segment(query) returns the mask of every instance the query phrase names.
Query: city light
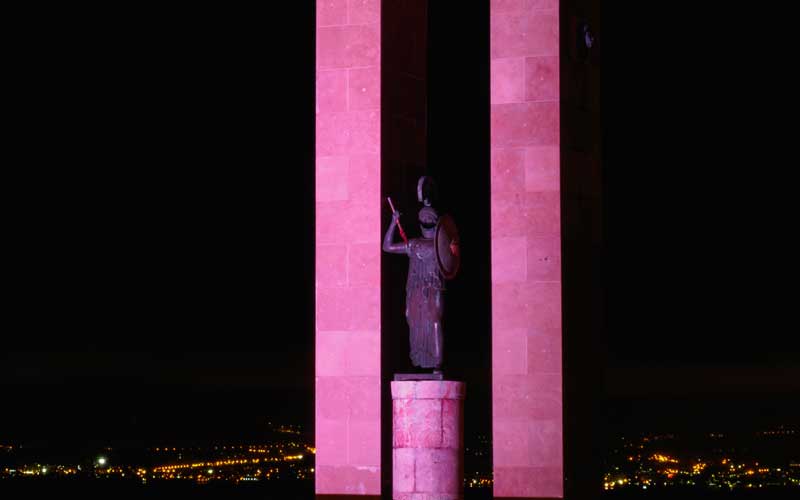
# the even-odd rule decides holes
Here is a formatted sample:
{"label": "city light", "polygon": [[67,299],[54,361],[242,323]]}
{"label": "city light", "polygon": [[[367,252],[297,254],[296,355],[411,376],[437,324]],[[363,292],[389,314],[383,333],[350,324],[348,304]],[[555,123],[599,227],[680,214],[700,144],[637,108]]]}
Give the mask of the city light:
{"label": "city light", "polygon": [[[301,481],[312,480],[315,472],[313,465],[313,444],[303,440],[300,426],[285,426],[278,429],[278,437],[272,442],[252,444],[219,443],[202,446],[180,446],[164,443],[146,449],[146,456],[139,451],[131,450],[129,456],[116,450],[113,462],[105,454],[95,455],[91,459],[95,466],[82,473],[80,464],[53,464],[42,461],[14,468],[0,466],[0,480],[7,477],[42,477],[46,474],[53,477],[81,475],[88,478],[119,478],[126,481],[133,480],[145,484],[167,481],[180,481],[201,484],[226,482],[236,484],[247,482],[296,480]],[[2,445],[10,454],[18,448],[14,445]],[[112,451],[107,446],[104,451]]]}
{"label": "city light", "polygon": [[[734,440],[735,433],[717,434],[703,434],[700,441],[685,442],[673,435],[654,435],[621,439],[618,446],[611,451],[601,483],[601,490],[655,490],[677,486],[727,491],[742,489],[800,487],[800,465],[795,457],[800,446],[800,437],[789,428],[776,432],[769,431],[749,434],[744,443]],[[297,438],[295,432],[285,432],[273,442],[240,444],[222,443],[200,446],[176,446],[163,444],[135,452],[140,461],[133,461],[116,448],[111,461],[106,455],[88,455],[88,462],[94,456],[95,467],[81,468],[81,464],[58,464],[39,459],[0,468],[0,479],[17,477],[44,480],[57,477],[116,478],[148,484],[164,481],[180,481],[201,484],[229,483],[236,484],[264,481],[311,480],[315,474],[313,445]],[[490,464],[486,470],[465,470],[464,483],[465,488],[491,488],[494,483]],[[491,440],[487,439],[477,447],[473,444],[465,448],[467,458],[490,455]],[[9,454],[19,448],[4,444]],[[703,444],[701,439],[713,439],[713,445]],[[106,452],[111,452],[111,448],[102,448]]]}
{"label": "city light", "polygon": [[[619,445],[612,450],[602,482],[603,490],[626,488],[668,488],[676,486],[728,491],[743,488],[779,488],[800,486],[800,470],[792,469],[794,462],[779,457],[796,456],[796,450],[800,448],[797,433],[792,429],[783,427],[778,431],[765,431],[750,433],[712,433],[701,436],[694,434],[691,438],[672,435],[643,436],[638,439],[620,438]],[[712,438],[714,443],[703,441]],[[682,447],[688,451],[681,452]]]}

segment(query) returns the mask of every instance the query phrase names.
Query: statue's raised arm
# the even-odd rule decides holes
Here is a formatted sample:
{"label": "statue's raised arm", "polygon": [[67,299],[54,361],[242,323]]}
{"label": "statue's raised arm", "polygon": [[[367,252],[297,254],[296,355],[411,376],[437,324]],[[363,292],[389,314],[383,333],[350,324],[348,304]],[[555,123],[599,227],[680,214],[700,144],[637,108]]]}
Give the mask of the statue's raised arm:
{"label": "statue's raised arm", "polygon": [[399,243],[394,243],[394,238],[395,228],[400,227],[402,236],[405,236],[399,223],[399,219],[401,215],[400,211],[393,210],[391,223],[385,234],[382,247],[384,252],[399,254],[403,254],[407,252],[407,242]]}

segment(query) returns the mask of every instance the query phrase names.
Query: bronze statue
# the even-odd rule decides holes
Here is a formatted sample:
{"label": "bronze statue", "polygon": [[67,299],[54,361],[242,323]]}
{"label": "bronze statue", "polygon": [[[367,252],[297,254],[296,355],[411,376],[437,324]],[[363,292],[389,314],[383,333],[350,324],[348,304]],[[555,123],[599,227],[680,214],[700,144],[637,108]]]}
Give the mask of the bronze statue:
{"label": "bronze statue", "polygon": [[[399,222],[400,214],[392,205],[392,220],[383,240],[383,250],[389,253],[406,254],[409,258],[409,267],[406,288],[406,317],[409,328],[410,356],[414,366],[424,368],[433,368],[435,374],[440,372],[443,356],[443,331],[442,327],[444,280],[455,278],[460,262],[460,256],[458,234],[452,219],[447,215],[440,217],[432,205],[432,197],[429,193],[434,183],[430,177],[422,177],[418,184],[418,200],[424,204],[418,214],[422,238],[407,239]],[[395,228],[399,228],[404,242],[393,243]]]}

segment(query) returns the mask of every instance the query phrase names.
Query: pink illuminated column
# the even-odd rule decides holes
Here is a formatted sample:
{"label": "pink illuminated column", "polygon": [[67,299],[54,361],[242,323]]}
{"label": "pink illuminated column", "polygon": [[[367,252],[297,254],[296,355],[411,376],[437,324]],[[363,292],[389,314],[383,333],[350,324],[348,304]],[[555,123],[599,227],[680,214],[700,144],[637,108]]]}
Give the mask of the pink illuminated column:
{"label": "pink illuminated column", "polygon": [[559,0],[492,0],[490,13],[491,101],[491,194],[493,374],[493,433],[494,493],[496,497],[562,498],[564,494],[563,484],[561,326],[561,278],[559,114]]}
{"label": "pink illuminated column", "polygon": [[321,494],[380,495],[380,489],[380,160],[380,0],[318,0],[316,22],[316,440],[316,493]]}

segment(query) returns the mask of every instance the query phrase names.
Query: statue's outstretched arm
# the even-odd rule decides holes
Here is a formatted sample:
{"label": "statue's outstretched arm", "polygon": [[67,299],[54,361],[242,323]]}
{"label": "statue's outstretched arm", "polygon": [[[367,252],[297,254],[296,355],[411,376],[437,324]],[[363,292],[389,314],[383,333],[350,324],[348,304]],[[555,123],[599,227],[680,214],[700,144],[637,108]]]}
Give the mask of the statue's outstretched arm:
{"label": "statue's outstretched arm", "polygon": [[395,230],[400,214],[399,212],[394,212],[392,216],[392,220],[389,227],[386,232],[383,242],[383,251],[390,253],[401,254],[405,254],[407,245],[403,242],[393,243]]}

